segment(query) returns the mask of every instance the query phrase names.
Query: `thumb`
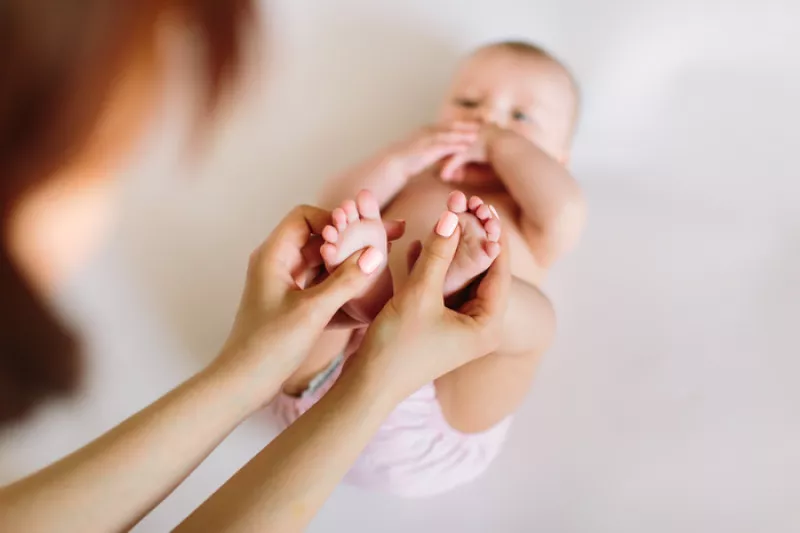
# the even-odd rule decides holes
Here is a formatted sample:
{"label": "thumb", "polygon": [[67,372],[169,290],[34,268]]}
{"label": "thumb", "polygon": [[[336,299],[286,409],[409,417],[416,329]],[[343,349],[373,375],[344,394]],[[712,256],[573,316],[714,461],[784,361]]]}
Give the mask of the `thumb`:
{"label": "thumb", "polygon": [[460,230],[458,216],[450,211],[445,211],[441,216],[435,229],[424,244],[418,259],[409,277],[409,284],[423,285],[425,289],[435,289],[441,295],[446,275],[454,256],[460,240]]}
{"label": "thumb", "polygon": [[384,254],[374,248],[370,247],[360,252],[353,254],[332,273],[327,279],[315,286],[303,291],[303,296],[314,300],[315,307],[329,320],[347,302],[363,293],[374,280],[375,276],[379,275],[386,260]]}

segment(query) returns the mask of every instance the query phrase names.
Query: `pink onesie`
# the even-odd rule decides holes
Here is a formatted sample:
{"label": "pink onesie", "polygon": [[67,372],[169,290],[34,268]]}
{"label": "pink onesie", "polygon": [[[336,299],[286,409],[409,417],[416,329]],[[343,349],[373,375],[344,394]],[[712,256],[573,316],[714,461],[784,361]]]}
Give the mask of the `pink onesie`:
{"label": "pink onesie", "polygon": [[[434,496],[476,479],[485,471],[500,451],[511,423],[510,417],[485,432],[477,434],[463,434],[450,427],[444,418],[436,398],[435,385],[428,384],[409,397],[392,412],[344,479],[347,483],[365,488],[384,491],[408,498]],[[309,390],[299,398],[280,394],[272,404],[272,410],[285,429],[318,401],[331,387],[341,372],[342,365],[340,359],[327,371],[323,372]]]}

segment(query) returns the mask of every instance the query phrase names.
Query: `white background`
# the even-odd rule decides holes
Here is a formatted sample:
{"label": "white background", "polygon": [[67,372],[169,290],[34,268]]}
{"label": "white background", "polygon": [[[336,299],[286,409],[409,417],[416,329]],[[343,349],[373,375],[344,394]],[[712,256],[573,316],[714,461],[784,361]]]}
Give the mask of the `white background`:
{"label": "white background", "polygon": [[[0,483],[44,465],[93,438],[170,389],[210,359],[225,336],[241,286],[247,254],[294,203],[312,200],[320,180],[428,120],[459,55],[490,39],[528,38],[544,44],[573,68],[584,92],[584,111],[572,165],[590,200],[590,222],[581,248],[558,266],[545,289],[557,306],[561,330],[498,462],[481,481],[433,501],[405,501],[341,486],[310,528],[311,532],[787,532],[800,530],[800,346],[796,322],[800,317],[800,173],[798,169],[800,109],[800,5],[788,1],[522,0],[462,1],[284,0],[272,2],[269,28],[271,56],[249,75],[247,90],[195,165],[177,165],[180,97],[175,93],[123,183],[123,215],[112,243],[61,299],[65,311],[85,333],[91,363],[82,396],[50,407],[0,440]],[[257,417],[240,428],[138,531],[163,531],[175,525],[273,436],[266,420]]]}

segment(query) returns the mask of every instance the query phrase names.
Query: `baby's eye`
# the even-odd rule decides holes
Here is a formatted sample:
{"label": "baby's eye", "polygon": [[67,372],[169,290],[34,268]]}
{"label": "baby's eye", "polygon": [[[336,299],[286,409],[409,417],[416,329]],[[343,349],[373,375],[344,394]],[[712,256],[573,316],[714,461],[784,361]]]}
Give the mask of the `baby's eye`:
{"label": "baby's eye", "polygon": [[531,120],[529,115],[522,111],[516,110],[515,110],[512,115],[512,116],[515,121],[524,122],[528,122]]}
{"label": "baby's eye", "polygon": [[459,98],[455,101],[458,106],[468,109],[473,109],[478,107],[479,103],[474,100],[463,98]]}

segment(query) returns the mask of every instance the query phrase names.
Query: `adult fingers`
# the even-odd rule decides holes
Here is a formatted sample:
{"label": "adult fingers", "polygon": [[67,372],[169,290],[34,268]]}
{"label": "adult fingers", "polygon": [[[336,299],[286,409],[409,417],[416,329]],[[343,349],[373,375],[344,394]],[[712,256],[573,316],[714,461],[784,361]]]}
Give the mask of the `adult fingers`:
{"label": "adult fingers", "polygon": [[320,235],[325,227],[331,223],[331,212],[314,206],[306,205],[301,205],[296,207],[285,216],[273,232],[273,235],[285,238],[293,238],[302,239],[303,243],[310,234]]}
{"label": "adult fingers", "polygon": [[404,220],[388,220],[384,222],[384,227],[386,231],[388,241],[395,241],[401,239],[405,233],[406,223]]}
{"label": "adult fingers", "polygon": [[422,245],[421,241],[417,240],[410,244],[407,253],[407,269],[410,273],[412,271],[421,254],[422,250]]}
{"label": "adult fingers", "polygon": [[461,236],[457,215],[449,211],[444,211],[441,216],[434,230],[424,244],[418,260],[409,277],[409,285],[419,286],[426,291],[438,292],[440,296],[443,289],[445,277],[452,261]]}
{"label": "adult fingers", "polygon": [[382,253],[376,249],[370,247],[363,251],[352,255],[321,283],[302,292],[300,297],[310,300],[312,304],[311,308],[327,324],[341,307],[350,300],[359,296],[367,288],[378,268],[386,260]]}
{"label": "adult fingers", "polygon": [[360,327],[364,327],[364,323],[353,318],[343,311],[339,310],[334,315],[327,325],[327,329],[331,330],[344,329],[351,330]]}
{"label": "adult fingers", "polygon": [[321,236],[310,236],[305,245],[301,249],[301,254],[303,261],[303,268],[313,269],[319,267],[323,264],[323,259],[320,252],[320,248],[326,242]]}
{"label": "adult fingers", "polygon": [[258,248],[253,259],[262,266],[269,265],[274,265],[289,269],[292,273],[301,266],[307,252],[305,249],[312,240],[312,236],[321,234],[326,225],[330,224],[331,216],[330,212],[313,206],[303,205],[294,208],[290,213],[285,216],[272,232],[264,244]]}
{"label": "adult fingers", "polygon": [[480,322],[489,322],[502,316],[506,308],[512,280],[510,262],[510,252],[506,233],[502,233],[499,241],[500,253],[477,287],[474,298],[462,307],[464,312]]}

